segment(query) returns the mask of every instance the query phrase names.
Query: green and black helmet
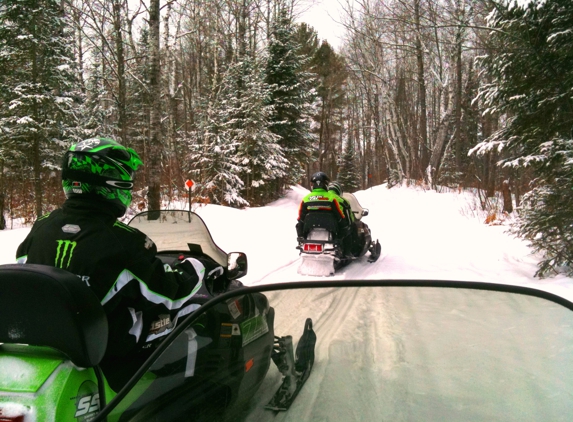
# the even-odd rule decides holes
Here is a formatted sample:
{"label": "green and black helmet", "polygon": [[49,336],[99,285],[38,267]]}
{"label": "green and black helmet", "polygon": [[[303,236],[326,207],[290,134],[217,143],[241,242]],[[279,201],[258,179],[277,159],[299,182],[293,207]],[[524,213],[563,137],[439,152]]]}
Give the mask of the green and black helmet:
{"label": "green and black helmet", "polygon": [[343,192],[343,190],[341,186],[337,181],[329,183],[328,188],[329,191],[331,191],[335,192],[338,196],[342,196]]}
{"label": "green and black helmet", "polygon": [[134,174],[143,163],[138,155],[133,149],[125,147],[108,138],[89,138],[71,146],[64,156],[62,167],[62,183],[64,192],[67,198],[80,196],[85,197],[91,197],[108,202],[113,206],[118,217],[123,215],[130,204],[132,198],[131,191],[134,183]]}

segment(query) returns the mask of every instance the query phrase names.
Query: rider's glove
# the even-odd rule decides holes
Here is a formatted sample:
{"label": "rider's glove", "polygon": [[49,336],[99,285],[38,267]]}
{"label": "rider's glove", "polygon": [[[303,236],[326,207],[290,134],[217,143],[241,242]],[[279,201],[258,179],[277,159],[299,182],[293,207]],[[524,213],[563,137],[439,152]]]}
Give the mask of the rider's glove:
{"label": "rider's glove", "polygon": [[187,288],[191,291],[199,281],[199,277],[196,270],[191,258],[186,258],[179,262],[173,267],[175,271],[179,273],[182,277],[182,281],[187,285],[188,284]]}
{"label": "rider's glove", "polygon": [[224,275],[224,270],[222,266],[218,266],[209,272],[206,277],[208,289],[210,290],[213,295],[219,294],[224,292],[228,289],[229,285],[229,281]]}

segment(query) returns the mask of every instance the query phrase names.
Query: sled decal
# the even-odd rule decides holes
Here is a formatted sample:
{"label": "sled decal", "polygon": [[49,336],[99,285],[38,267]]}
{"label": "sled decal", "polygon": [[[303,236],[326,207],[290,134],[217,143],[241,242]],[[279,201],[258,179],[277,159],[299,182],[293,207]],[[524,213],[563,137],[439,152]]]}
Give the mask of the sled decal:
{"label": "sled decal", "polygon": [[100,408],[99,393],[98,393],[96,384],[92,381],[87,380],[81,384],[76,397],[75,396],[76,411],[74,415],[78,422],[89,422],[99,412]]}
{"label": "sled decal", "polygon": [[234,319],[238,319],[242,312],[240,304],[238,300],[232,300],[234,301],[227,302],[229,312]]}
{"label": "sled decal", "polygon": [[243,334],[243,340],[242,345],[244,346],[257,339],[265,334],[269,331],[266,315],[258,315],[250,319],[241,323],[241,331]]}

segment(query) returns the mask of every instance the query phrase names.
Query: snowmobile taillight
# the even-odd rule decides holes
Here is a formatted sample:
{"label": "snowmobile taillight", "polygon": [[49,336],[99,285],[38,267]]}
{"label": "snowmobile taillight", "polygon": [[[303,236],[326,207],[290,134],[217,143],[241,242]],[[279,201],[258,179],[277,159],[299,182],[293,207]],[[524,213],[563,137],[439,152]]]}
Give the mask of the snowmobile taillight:
{"label": "snowmobile taillight", "polygon": [[12,416],[4,416],[0,414],[0,422],[24,422],[24,415]]}
{"label": "snowmobile taillight", "polygon": [[0,422],[26,422],[25,416],[28,410],[23,406],[18,404],[8,403],[3,403],[0,407]]}
{"label": "snowmobile taillight", "polygon": [[308,253],[322,253],[323,251],[323,246],[322,244],[306,243],[305,242],[303,250]]}

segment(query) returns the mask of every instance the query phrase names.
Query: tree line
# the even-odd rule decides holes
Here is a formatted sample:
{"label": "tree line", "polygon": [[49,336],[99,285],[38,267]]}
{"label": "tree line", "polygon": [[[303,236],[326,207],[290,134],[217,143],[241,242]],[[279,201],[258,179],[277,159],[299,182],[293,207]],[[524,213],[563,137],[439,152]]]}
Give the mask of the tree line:
{"label": "tree line", "polygon": [[567,0],[534,0],[519,3],[512,0],[359,0],[346,2],[348,36],[343,53],[349,68],[347,95],[351,97],[345,109],[349,150],[357,151],[362,187],[370,174],[376,184],[382,182],[422,181],[428,185],[473,188],[482,193],[482,206],[499,191],[504,193],[501,211],[511,213],[516,206],[520,213],[512,229],[512,233],[529,241],[534,251],[543,254],[537,274],[541,276],[557,272],[573,273],[573,107],[573,3]]}
{"label": "tree line", "polygon": [[342,182],[344,189],[355,190],[378,184],[418,183],[433,187],[472,188],[482,193],[482,206],[499,191],[505,192],[504,213],[518,207],[525,217],[515,233],[531,239],[552,238],[535,247],[549,254],[540,274],[568,264],[572,253],[570,229],[557,228],[554,216],[559,215],[559,226],[571,227],[565,201],[570,201],[571,99],[571,6],[567,0],[532,1],[526,6],[503,0],[342,0],[345,41],[337,52],[309,26],[296,20],[306,4],[304,0],[89,0],[4,0],[0,8],[0,211],[30,220],[62,202],[58,168],[63,151],[73,142],[93,136],[108,136],[139,151],[146,165],[137,182],[136,205],[157,209],[163,199],[182,196],[186,178],[195,180],[195,200],[238,207],[262,205],[278,198],[294,183],[306,184],[311,173],[321,170]]}

